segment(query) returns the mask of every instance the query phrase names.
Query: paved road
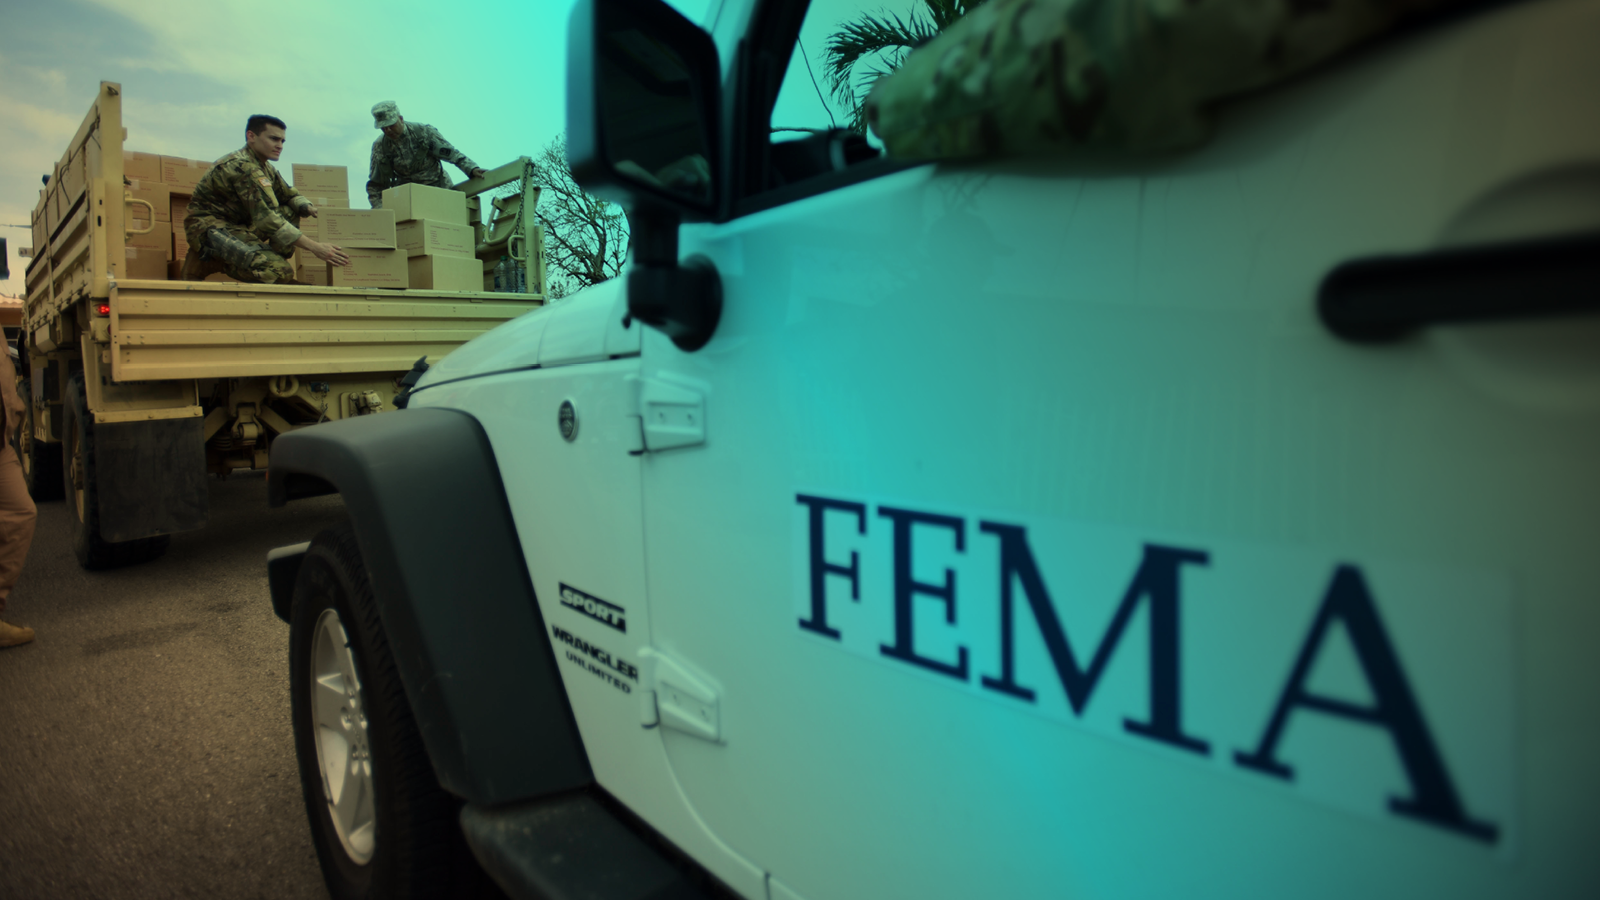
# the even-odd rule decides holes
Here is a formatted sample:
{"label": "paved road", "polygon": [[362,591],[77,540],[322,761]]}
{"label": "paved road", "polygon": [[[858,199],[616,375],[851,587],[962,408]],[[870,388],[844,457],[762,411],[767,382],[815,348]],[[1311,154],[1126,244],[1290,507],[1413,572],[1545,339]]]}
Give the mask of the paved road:
{"label": "paved road", "polygon": [[62,502],[41,503],[36,537],[20,582],[10,598],[7,620],[35,627],[39,636],[34,644],[0,651],[0,898],[19,900],[154,898],[327,898],[304,815],[290,728],[286,667],[289,628],[271,613],[263,564],[269,548],[307,539],[345,515],[338,497],[314,498],[271,511],[261,476],[242,473],[210,485],[211,526],[175,537],[166,556],[148,564],[107,572],[85,572],[77,566],[69,545],[67,512]]}

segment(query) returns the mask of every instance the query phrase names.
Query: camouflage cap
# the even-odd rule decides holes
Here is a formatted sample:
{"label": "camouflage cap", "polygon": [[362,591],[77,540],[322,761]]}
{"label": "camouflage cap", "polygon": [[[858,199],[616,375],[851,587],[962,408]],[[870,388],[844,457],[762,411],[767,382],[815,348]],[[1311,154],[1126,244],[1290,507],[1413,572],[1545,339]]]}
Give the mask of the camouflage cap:
{"label": "camouflage cap", "polygon": [[375,121],[374,128],[381,129],[397,124],[401,117],[395,101],[381,101],[373,106],[371,111]]}

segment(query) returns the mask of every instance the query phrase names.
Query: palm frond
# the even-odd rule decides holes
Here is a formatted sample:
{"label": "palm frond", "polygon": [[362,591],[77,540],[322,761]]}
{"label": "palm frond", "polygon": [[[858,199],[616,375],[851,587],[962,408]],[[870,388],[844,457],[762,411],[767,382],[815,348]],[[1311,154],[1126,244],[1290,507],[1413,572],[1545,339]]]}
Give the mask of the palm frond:
{"label": "palm frond", "polygon": [[905,18],[886,11],[864,14],[857,19],[842,23],[828,40],[824,52],[824,75],[834,96],[850,111],[851,128],[865,133],[863,101],[877,79],[898,69],[910,52],[936,37],[952,24],[985,1],[981,0],[921,0],[922,6],[914,6]]}

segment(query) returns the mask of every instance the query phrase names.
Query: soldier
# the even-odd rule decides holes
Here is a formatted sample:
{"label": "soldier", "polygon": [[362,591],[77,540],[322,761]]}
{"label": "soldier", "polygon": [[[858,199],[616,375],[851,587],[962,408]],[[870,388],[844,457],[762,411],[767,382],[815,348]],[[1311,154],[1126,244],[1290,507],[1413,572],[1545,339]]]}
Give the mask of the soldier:
{"label": "soldier", "polygon": [[339,248],[304,236],[297,226],[301,217],[318,215],[312,203],[287,184],[270,161],[280,158],[286,138],[286,126],[279,118],[254,114],[247,119],[246,146],[218,160],[195,187],[183,224],[190,247],[179,277],[183,280],[203,280],[209,272],[222,271],[240,281],[258,283],[297,283],[288,258],[296,246],[323,260],[338,266],[348,265],[348,256]]}
{"label": "soldier", "polygon": [[[0,446],[0,614],[4,614],[7,598],[19,577],[33,538],[36,519],[36,508],[30,496],[12,441],[26,414],[26,402],[18,395],[12,356],[16,352],[6,341],[0,341],[5,347],[0,353],[0,435],[4,439]],[[0,621],[0,647],[12,647],[34,640],[34,629]]]}
{"label": "soldier", "polygon": [[367,192],[372,209],[382,208],[382,190],[406,184],[420,184],[448,189],[454,185],[443,169],[442,161],[451,162],[470,178],[479,177],[487,172],[450,144],[435,127],[421,123],[407,123],[399,113],[395,101],[382,101],[372,107],[375,128],[383,131],[383,136],[373,142]]}

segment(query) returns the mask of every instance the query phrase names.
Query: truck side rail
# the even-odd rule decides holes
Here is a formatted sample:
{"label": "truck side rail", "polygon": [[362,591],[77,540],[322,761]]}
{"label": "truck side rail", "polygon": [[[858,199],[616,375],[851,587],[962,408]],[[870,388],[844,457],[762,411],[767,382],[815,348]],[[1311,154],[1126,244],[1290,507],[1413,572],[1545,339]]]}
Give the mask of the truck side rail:
{"label": "truck side rail", "polygon": [[122,281],[113,285],[109,301],[111,371],[115,381],[380,372],[405,372],[420,357],[439,358],[466,342],[538,306],[533,295],[286,285],[258,285],[222,282]]}
{"label": "truck side rail", "polygon": [[101,81],[96,98],[41,192],[33,214],[33,256],[26,273],[24,328],[37,329],[76,300],[86,296],[105,296],[111,279],[125,274],[124,242],[122,90],[119,83]]}

